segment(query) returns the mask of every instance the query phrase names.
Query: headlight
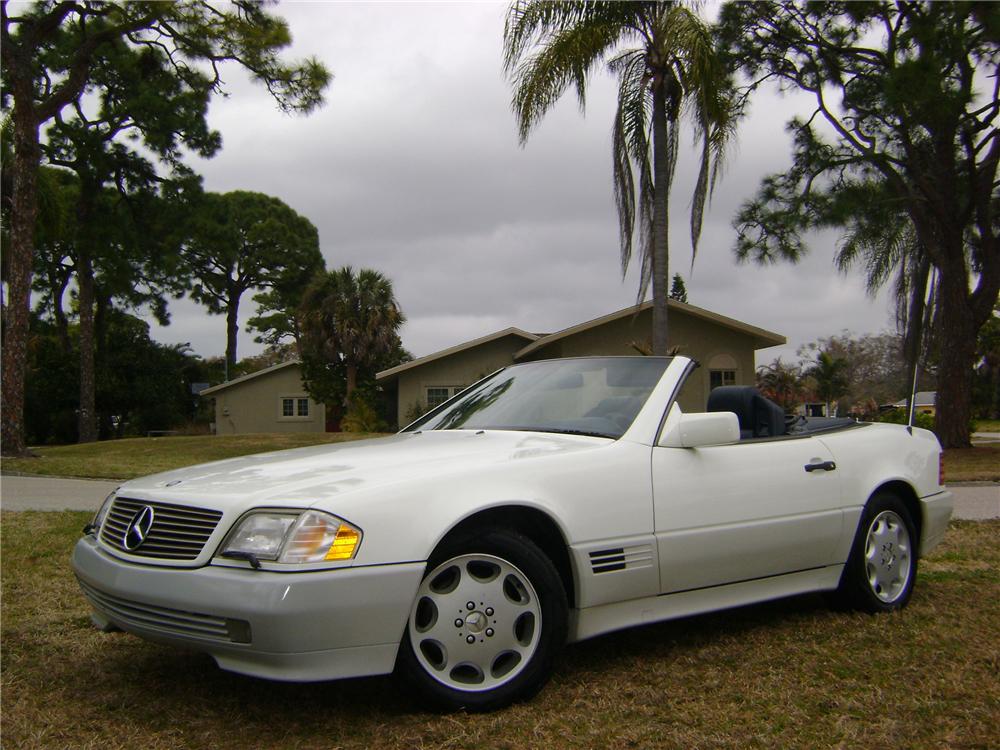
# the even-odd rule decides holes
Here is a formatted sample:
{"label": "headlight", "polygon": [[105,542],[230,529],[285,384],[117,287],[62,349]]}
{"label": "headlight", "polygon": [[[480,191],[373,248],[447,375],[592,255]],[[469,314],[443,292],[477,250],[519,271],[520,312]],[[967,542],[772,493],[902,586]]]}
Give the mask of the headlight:
{"label": "headlight", "polygon": [[230,535],[222,549],[222,555],[232,557],[244,555],[258,559],[293,564],[350,560],[355,556],[362,537],[361,530],[334,516],[320,511],[310,510],[298,514],[277,512],[255,512],[245,517]]}
{"label": "headlight", "polygon": [[98,511],[89,525],[84,528],[84,533],[90,533],[99,534],[101,526],[110,509],[112,503],[116,496],[116,489],[105,499]]}
{"label": "headlight", "polygon": [[229,538],[223,551],[251,554],[260,559],[275,560],[278,556],[288,530],[296,520],[296,515],[273,513],[254,513],[244,518]]}

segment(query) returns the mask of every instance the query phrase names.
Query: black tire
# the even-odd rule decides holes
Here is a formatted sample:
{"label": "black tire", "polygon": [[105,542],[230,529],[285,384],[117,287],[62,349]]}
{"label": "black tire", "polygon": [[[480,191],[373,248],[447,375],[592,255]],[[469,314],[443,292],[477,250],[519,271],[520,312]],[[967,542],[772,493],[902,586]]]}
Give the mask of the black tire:
{"label": "black tire", "polygon": [[491,711],[533,697],[548,681],[555,656],[566,641],[568,605],[561,579],[551,560],[529,538],[509,530],[482,531],[443,542],[428,562],[427,570],[408,619],[397,660],[397,671],[426,705],[439,710]]}
{"label": "black tire", "polygon": [[917,572],[919,539],[910,512],[900,498],[888,492],[877,492],[871,497],[862,514],[849,556],[838,587],[831,597],[832,603],[839,607],[874,613],[889,612],[905,607],[911,596]]}

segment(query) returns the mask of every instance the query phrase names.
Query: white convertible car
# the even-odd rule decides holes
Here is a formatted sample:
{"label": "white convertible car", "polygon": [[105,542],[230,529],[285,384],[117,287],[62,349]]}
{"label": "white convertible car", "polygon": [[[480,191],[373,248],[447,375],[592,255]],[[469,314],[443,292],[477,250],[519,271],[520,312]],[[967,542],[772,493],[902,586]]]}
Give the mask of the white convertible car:
{"label": "white convertible car", "polygon": [[562,644],[637,625],[813,591],[826,591],[842,602],[872,613],[899,609],[910,599],[918,562],[944,535],[952,504],[939,475],[940,447],[932,432],[836,419],[791,420],[752,388],[726,387],[713,390],[704,413],[682,413],[677,395],[696,364],[684,357],[596,357],[533,362],[507,367],[474,385],[392,437],[279,452],[212,463],[129,481],[108,498],[74,550],[73,565],[97,626],[208,652],[223,669],[272,679],[305,681],[400,672],[427,698],[444,707],[489,710],[532,695],[543,686]]}

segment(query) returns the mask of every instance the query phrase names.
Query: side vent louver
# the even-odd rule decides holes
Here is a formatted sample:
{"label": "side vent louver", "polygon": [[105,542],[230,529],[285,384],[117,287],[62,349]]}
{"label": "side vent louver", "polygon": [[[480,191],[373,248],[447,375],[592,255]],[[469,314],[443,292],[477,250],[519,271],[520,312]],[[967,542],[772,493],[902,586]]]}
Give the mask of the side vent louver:
{"label": "side vent louver", "polygon": [[590,553],[590,558],[592,567],[594,573],[599,573],[625,569],[626,565],[623,547],[612,549],[596,551]]}
{"label": "side vent louver", "polygon": [[650,567],[652,563],[652,548],[646,545],[629,547],[622,547],[593,551],[589,553],[593,573],[597,574],[629,569]]}

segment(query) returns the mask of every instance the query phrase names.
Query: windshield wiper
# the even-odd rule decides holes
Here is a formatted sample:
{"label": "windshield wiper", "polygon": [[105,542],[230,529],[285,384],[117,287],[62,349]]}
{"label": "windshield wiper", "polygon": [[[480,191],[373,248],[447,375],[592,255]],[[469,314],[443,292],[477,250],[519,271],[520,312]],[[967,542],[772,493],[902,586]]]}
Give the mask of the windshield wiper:
{"label": "windshield wiper", "polygon": [[[501,431],[539,432],[550,434],[563,434],[596,437],[617,440],[622,434],[617,434],[566,428],[547,428],[536,426],[489,426],[487,427],[435,428],[429,431],[451,431],[464,430],[471,431],[475,430],[478,434],[490,430]],[[420,434],[418,431],[410,434]]]}
{"label": "windshield wiper", "polygon": [[586,436],[613,439],[617,439],[621,436],[610,433],[565,428],[522,427],[524,428],[505,428],[518,430],[540,432],[552,434],[564,434]]}

